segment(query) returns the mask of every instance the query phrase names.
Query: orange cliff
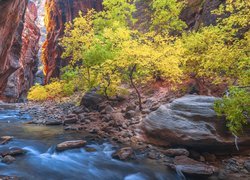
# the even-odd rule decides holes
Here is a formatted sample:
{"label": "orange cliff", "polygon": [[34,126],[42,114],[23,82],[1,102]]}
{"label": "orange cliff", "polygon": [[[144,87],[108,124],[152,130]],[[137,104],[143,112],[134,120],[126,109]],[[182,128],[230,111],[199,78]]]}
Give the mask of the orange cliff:
{"label": "orange cliff", "polygon": [[53,0],[46,0],[46,13],[45,22],[47,30],[47,35],[45,43],[43,45],[43,50],[42,59],[44,66],[44,72],[46,76],[45,78],[46,84],[51,77],[60,77],[60,68],[65,66],[69,63],[65,60],[61,60],[62,48],[59,44],[59,39],[63,36],[64,32],[64,23],[71,21],[78,15],[79,11],[86,13],[88,9],[94,9],[98,11],[102,10],[102,0],[63,0],[59,1]]}

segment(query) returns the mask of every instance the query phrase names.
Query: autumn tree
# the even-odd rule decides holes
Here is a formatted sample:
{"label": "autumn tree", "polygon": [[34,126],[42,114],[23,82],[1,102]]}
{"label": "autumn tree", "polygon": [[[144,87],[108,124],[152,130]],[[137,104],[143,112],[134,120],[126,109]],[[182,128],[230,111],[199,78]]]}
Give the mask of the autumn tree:
{"label": "autumn tree", "polygon": [[228,120],[228,127],[235,135],[240,131],[249,118],[249,89],[243,89],[238,87],[249,86],[250,80],[249,76],[250,62],[249,36],[250,34],[249,30],[250,14],[249,12],[250,4],[248,0],[229,0],[224,3],[218,9],[213,12],[218,16],[217,24],[206,27],[203,27],[196,32],[186,32],[183,36],[183,46],[185,50],[186,65],[186,72],[194,74],[198,78],[202,78],[208,80],[212,80],[213,84],[227,83],[229,87],[232,86],[226,95],[224,96],[223,100],[216,104],[216,109],[219,114],[225,114]]}
{"label": "autumn tree", "polygon": [[151,6],[153,13],[151,17],[151,22],[152,22],[151,26],[151,30],[153,30],[159,33],[161,33],[182,32],[182,31],[186,26],[185,22],[184,22],[179,18],[182,11],[185,6],[185,2],[184,0],[180,1],[176,0],[152,0],[151,5]]}

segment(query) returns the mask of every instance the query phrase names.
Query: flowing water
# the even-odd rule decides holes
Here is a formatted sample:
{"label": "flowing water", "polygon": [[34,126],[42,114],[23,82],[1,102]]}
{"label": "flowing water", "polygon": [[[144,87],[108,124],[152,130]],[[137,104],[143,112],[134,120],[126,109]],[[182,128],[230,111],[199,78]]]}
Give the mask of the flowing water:
{"label": "flowing water", "polygon": [[95,148],[97,152],[88,152],[83,148],[65,151],[59,153],[54,150],[56,144],[68,140],[74,140],[83,139],[84,134],[68,132],[64,132],[62,127],[55,127],[37,126],[24,124],[24,122],[31,118],[26,114],[21,114],[16,110],[0,110],[0,136],[14,136],[14,139],[5,145],[0,145],[0,152],[15,147],[23,148],[28,152],[24,155],[16,157],[16,161],[11,164],[0,163],[0,175],[17,176],[22,179],[43,180],[71,179],[76,180],[80,179],[85,180],[150,180],[173,180],[178,179],[178,176],[173,172],[148,160],[139,160],[131,162],[124,162],[112,159],[111,154],[115,151],[116,147],[107,142],[88,141],[87,147]]}

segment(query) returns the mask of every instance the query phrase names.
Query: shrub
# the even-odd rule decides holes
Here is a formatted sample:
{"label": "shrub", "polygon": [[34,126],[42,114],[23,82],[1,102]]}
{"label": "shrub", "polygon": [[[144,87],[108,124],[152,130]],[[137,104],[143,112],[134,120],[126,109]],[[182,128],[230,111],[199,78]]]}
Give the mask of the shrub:
{"label": "shrub", "polygon": [[45,101],[48,97],[48,93],[45,87],[38,84],[37,84],[31,88],[28,94],[28,100],[35,101]]}
{"label": "shrub", "polygon": [[226,95],[223,99],[216,102],[215,105],[215,109],[219,116],[220,115],[225,115],[228,121],[227,125],[230,131],[236,135],[240,133],[239,132],[243,130],[244,125],[248,124],[248,123],[250,116],[250,93],[248,88],[244,88],[232,87],[229,92],[229,95]]}

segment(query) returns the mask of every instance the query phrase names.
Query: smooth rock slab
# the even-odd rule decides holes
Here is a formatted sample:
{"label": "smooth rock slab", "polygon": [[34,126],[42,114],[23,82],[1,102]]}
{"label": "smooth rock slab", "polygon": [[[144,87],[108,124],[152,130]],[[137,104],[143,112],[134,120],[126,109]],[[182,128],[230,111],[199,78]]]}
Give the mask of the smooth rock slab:
{"label": "smooth rock slab", "polygon": [[56,148],[57,151],[63,151],[71,149],[80,148],[85,146],[87,142],[83,140],[76,140],[74,141],[66,141],[57,145]]}
{"label": "smooth rock slab", "polygon": [[[142,128],[146,134],[145,139],[150,143],[167,146],[175,146],[195,149],[203,151],[214,152],[225,152],[229,153],[233,151],[237,152],[235,145],[235,139],[227,128],[225,119],[217,117],[213,107],[214,103],[217,98],[208,96],[188,95],[175,100],[171,103],[162,105],[161,107],[154,112],[152,112],[146,117],[142,123]],[[238,139],[238,143],[240,150],[250,150],[250,131],[246,130],[244,134]]]}
{"label": "smooth rock slab", "polygon": [[176,156],[174,160],[174,166],[171,167],[173,167],[177,170],[175,171],[179,171],[185,174],[192,175],[209,176],[213,175],[214,173],[218,172],[218,169],[212,166],[207,165],[203,163],[196,161],[185,156]]}

